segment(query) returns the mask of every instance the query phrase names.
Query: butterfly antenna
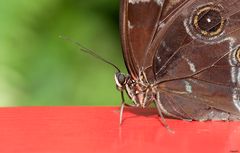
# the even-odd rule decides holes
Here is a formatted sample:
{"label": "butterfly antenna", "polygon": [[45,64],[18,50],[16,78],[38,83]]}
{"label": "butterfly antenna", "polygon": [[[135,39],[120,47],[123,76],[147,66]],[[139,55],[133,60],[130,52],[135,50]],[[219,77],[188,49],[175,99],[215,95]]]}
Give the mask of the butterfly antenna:
{"label": "butterfly antenna", "polygon": [[118,73],[119,71],[120,73],[120,70],[116,65],[100,56],[100,55],[97,54],[92,50],[85,47],[78,42],[75,41],[68,37],[64,36],[59,36],[59,38],[69,41],[75,45],[77,45],[79,47],[80,51],[81,51],[90,55],[103,62],[110,65],[116,69]]}

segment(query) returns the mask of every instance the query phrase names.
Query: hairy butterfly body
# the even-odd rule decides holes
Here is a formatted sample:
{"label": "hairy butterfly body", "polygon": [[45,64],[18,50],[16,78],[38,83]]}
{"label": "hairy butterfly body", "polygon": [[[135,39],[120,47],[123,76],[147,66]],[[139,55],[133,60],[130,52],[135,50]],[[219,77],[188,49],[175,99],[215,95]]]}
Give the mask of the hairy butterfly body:
{"label": "hairy butterfly body", "polygon": [[123,100],[121,112],[122,113],[124,102],[123,91],[125,90],[134,103],[134,106],[142,107],[146,107],[154,101],[160,114],[163,119],[163,114],[174,118],[200,121],[211,120],[240,120],[240,10],[240,0],[121,0],[120,19],[120,23],[123,53],[129,75],[125,75],[119,72],[115,76],[117,87],[121,91]]}

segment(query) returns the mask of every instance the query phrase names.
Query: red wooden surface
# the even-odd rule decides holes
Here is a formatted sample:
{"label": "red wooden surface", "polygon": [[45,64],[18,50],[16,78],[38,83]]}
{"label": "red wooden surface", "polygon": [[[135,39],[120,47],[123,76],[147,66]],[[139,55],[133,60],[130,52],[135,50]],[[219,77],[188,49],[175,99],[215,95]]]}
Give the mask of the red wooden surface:
{"label": "red wooden surface", "polygon": [[0,108],[0,153],[91,153],[95,152],[100,153],[131,153],[135,152],[140,153],[175,153],[179,152],[188,153],[215,153],[240,152],[240,122],[190,122],[168,119],[167,121],[170,127],[174,129],[175,133],[169,133],[160,123],[158,119],[157,112],[153,109],[141,109],[129,108],[124,111],[124,121],[122,126],[118,126],[119,120],[119,116],[118,107],[18,107],[16,108]]}

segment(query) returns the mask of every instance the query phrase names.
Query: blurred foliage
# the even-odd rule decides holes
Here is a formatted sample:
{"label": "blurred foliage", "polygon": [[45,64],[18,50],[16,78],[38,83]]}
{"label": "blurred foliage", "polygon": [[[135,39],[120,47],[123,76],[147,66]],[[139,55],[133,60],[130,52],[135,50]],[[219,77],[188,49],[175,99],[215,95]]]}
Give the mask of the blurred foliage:
{"label": "blurred foliage", "polygon": [[31,105],[116,105],[120,104],[120,93],[115,89],[115,85],[113,77],[115,70],[109,66],[79,51],[78,47],[67,41],[60,39],[58,35],[65,35],[79,42],[85,46],[95,51],[100,55],[116,64],[126,73],[121,51],[118,21],[119,1],[109,0],[103,0],[99,1],[91,0],[87,1],[81,0],[18,0],[10,0],[6,1],[0,1],[0,97],[0,106]]}

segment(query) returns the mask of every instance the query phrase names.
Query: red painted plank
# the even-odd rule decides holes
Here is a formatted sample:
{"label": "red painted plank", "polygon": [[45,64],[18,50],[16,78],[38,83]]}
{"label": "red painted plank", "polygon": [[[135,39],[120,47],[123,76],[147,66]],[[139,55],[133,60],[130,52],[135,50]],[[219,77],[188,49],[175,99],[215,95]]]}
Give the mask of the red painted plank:
{"label": "red painted plank", "polygon": [[215,153],[240,152],[240,122],[189,122],[170,119],[167,120],[168,124],[176,132],[173,134],[168,132],[160,123],[158,119],[157,112],[153,109],[135,109],[137,108],[126,109],[124,115],[124,121],[122,126],[118,126],[119,120],[118,107],[18,107],[16,108],[0,108],[0,153],[89,153],[95,152],[102,153],[131,153],[135,152],[140,153],[174,153],[178,152],[191,153]]}

